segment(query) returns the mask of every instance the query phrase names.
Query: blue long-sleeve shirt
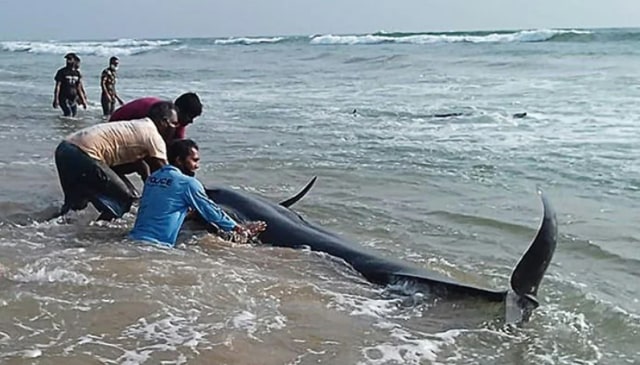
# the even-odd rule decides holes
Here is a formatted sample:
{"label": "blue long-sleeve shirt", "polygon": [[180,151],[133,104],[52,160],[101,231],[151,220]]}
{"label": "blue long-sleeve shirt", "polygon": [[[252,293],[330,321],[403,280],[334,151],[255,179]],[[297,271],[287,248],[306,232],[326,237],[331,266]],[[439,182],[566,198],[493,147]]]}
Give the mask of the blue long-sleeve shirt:
{"label": "blue long-sleeve shirt", "polygon": [[166,165],[149,176],[144,185],[137,216],[133,229],[128,236],[133,239],[174,247],[179,232],[189,208],[193,208],[208,222],[216,224],[222,230],[231,231],[237,224],[229,217],[211,200],[207,197],[203,185],[193,177],[185,175],[177,168],[171,165]]}

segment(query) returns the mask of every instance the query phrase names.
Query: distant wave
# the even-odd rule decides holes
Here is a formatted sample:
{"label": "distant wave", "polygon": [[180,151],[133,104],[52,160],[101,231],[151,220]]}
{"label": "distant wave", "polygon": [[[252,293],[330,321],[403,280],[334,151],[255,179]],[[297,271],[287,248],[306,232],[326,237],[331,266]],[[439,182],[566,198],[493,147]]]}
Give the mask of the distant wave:
{"label": "distant wave", "polygon": [[574,30],[540,29],[538,30],[527,30],[512,32],[473,32],[465,33],[461,32],[449,33],[393,33],[379,32],[371,34],[359,35],[316,35],[310,41],[311,44],[334,44],[341,45],[393,43],[414,44],[457,43],[502,43],[535,42],[551,41],[558,37],[563,37],[564,41],[592,35],[592,31]]}
{"label": "distant wave", "polygon": [[426,44],[449,43],[519,43],[542,42],[599,42],[640,41],[640,29],[601,29],[597,30],[585,29],[533,29],[531,30],[504,31],[450,32],[386,32],[382,31],[368,34],[345,34],[341,35],[329,34],[315,34],[307,36],[259,37],[233,37],[225,39],[217,39],[209,40],[208,44],[221,45],[247,45],[285,43],[305,43],[313,45],[360,45],[390,43],[422,45]]}
{"label": "distant wave", "polygon": [[311,44],[343,44],[347,45],[358,44],[367,44],[390,43],[413,44],[456,43],[517,43],[542,42],[640,42],[640,29],[623,28],[625,29],[543,29],[512,31],[455,32],[428,32],[420,33],[386,32],[382,31],[370,34],[356,35],[314,35],[310,37]]}
{"label": "distant wave", "polygon": [[382,31],[368,34],[316,34],[305,36],[241,37],[217,38],[193,38],[162,40],[146,40],[124,39],[105,41],[10,41],[0,42],[0,51],[9,52],[25,52],[37,54],[62,54],[73,51],[81,55],[134,55],[167,48],[172,51],[194,49],[203,50],[212,47],[241,45],[250,46],[266,46],[285,43],[319,45],[364,45],[387,44],[410,44],[417,45],[440,44],[500,44],[542,42],[640,42],[640,29],[600,29],[596,30],[570,29],[534,29],[532,30],[505,31],[451,32],[386,32]]}
{"label": "distant wave", "polygon": [[180,43],[180,40],[147,40],[120,39],[112,41],[79,41],[71,42],[49,41],[44,42],[34,41],[8,41],[0,42],[0,48],[2,51],[15,52],[25,52],[39,54],[64,54],[68,52],[74,52],[80,55],[97,55],[101,56],[122,55],[133,55],[148,52],[166,46]]}
{"label": "distant wave", "polygon": [[242,37],[238,38],[218,39],[214,40],[214,44],[219,45],[232,45],[236,44],[243,45],[247,45],[269,43],[277,43],[282,41],[286,38],[280,37],[271,37],[255,38]]}

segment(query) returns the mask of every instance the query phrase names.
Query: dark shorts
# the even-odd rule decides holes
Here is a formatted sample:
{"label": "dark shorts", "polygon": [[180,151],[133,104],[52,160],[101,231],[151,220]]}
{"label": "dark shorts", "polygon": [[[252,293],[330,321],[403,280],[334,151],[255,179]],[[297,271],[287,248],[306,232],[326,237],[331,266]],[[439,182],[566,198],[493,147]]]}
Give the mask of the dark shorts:
{"label": "dark shorts", "polygon": [[90,201],[106,218],[118,218],[130,210],[131,204],[137,199],[137,194],[131,182],[124,176],[120,176],[104,163],[90,157],[78,147],[64,140],[58,146],[55,152],[55,161],[60,181],[64,194],[64,205],[62,209],[63,215],[70,210],[79,210],[85,208]]}
{"label": "dark shorts", "polygon": [[75,117],[77,114],[77,110],[76,97],[72,98],[66,97],[61,96],[58,101],[59,105],[63,112],[64,116],[68,117],[69,116]]}

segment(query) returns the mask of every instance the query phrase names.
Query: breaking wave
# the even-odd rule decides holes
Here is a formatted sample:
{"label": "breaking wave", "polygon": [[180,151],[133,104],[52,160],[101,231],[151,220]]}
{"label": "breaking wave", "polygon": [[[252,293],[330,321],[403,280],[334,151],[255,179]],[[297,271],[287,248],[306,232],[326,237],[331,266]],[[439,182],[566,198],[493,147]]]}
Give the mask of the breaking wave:
{"label": "breaking wave", "polygon": [[8,41],[0,42],[0,48],[2,51],[15,52],[25,52],[37,54],[64,54],[68,52],[74,52],[80,55],[96,55],[100,56],[123,55],[133,55],[148,52],[163,47],[180,43],[180,40],[147,40],[119,39],[111,41]]}
{"label": "breaking wave", "polygon": [[255,38],[243,37],[238,38],[218,39],[214,40],[214,44],[219,45],[236,45],[234,44],[243,45],[262,44],[277,43],[282,41],[286,38],[280,37],[263,37]]}
{"label": "breaking wave", "polygon": [[580,29],[534,29],[530,30],[461,32],[387,32],[383,31],[365,34],[316,34],[305,36],[282,36],[206,38],[162,39],[150,40],[122,39],[106,41],[6,41],[0,42],[0,51],[9,52],[25,52],[37,54],[62,54],[74,51],[80,55],[135,55],[166,48],[172,51],[195,49],[201,50],[213,47],[241,45],[250,46],[265,46],[286,43],[318,45],[348,45],[405,44],[421,45],[430,44],[498,44],[546,42],[640,42],[640,29],[600,29],[596,30]]}
{"label": "breaking wave", "polygon": [[311,38],[310,44],[342,44],[346,45],[392,43],[415,44],[454,43],[502,43],[535,42],[551,41],[557,37],[561,37],[566,40],[589,37],[593,34],[591,31],[575,30],[540,29],[536,30],[525,30],[513,32],[470,32],[466,33],[462,32],[444,33],[395,33],[379,32],[371,34],[359,35],[317,35]]}

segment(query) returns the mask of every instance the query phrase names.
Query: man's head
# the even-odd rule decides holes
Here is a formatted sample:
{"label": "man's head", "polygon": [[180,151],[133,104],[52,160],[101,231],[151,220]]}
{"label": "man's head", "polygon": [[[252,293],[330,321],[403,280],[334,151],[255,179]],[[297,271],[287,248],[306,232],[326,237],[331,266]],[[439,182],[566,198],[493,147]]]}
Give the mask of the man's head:
{"label": "man's head", "polygon": [[169,144],[167,153],[169,162],[172,165],[180,169],[183,174],[190,176],[195,176],[196,171],[199,167],[199,162],[200,158],[198,145],[191,139],[178,139],[180,140],[175,140]]}
{"label": "man's head", "polygon": [[66,65],[68,68],[72,68],[75,66],[77,58],[78,60],[79,58],[75,53],[71,52],[69,53],[67,53],[64,57],[66,61]]}
{"label": "man's head", "polygon": [[185,126],[193,122],[194,119],[202,114],[202,105],[200,100],[196,93],[189,92],[181,95],[175,100],[175,104],[178,110],[178,118],[180,125]]}
{"label": "man's head", "polygon": [[115,70],[118,67],[119,63],[119,58],[115,56],[112,56],[109,60],[109,67]]}
{"label": "man's head", "polygon": [[175,129],[178,125],[177,113],[175,105],[173,103],[166,101],[161,101],[152,105],[148,112],[147,117],[153,121],[162,137],[163,137],[165,141],[169,141],[173,136]]}

